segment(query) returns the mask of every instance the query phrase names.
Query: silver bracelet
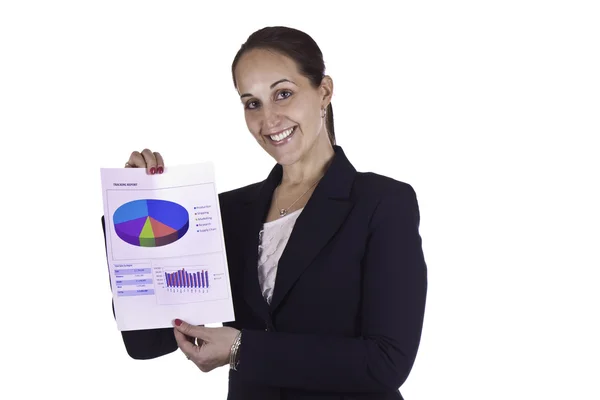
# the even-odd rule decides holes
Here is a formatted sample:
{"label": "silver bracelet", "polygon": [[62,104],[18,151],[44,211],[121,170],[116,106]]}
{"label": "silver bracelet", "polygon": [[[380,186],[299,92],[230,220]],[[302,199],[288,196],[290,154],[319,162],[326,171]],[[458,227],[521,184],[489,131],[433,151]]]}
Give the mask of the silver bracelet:
{"label": "silver bracelet", "polygon": [[241,343],[241,338],[242,332],[240,331],[236,337],[232,345],[230,353],[230,359],[229,363],[230,365],[230,369],[235,370],[237,370],[237,367],[239,363],[238,351]]}

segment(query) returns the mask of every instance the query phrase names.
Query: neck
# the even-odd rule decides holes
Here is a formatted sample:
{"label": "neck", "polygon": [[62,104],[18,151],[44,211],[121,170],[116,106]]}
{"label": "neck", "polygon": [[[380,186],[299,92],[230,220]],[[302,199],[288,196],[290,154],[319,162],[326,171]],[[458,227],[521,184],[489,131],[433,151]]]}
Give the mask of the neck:
{"label": "neck", "polygon": [[[308,150],[304,157],[300,159],[295,163],[290,165],[284,165],[281,186],[289,187],[290,186],[300,186],[311,185],[316,181],[321,178],[327,169],[335,153],[327,135],[321,135],[312,148]],[[327,143],[320,143],[324,137]]]}

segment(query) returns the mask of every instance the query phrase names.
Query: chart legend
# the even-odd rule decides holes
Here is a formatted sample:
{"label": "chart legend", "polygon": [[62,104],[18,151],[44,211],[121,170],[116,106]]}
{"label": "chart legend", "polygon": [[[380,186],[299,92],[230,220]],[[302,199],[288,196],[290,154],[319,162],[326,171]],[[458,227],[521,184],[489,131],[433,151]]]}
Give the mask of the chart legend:
{"label": "chart legend", "polygon": [[113,216],[113,220],[117,236],[125,242],[135,246],[146,247],[156,247],[168,245],[182,238],[187,232],[189,228],[189,218],[188,211],[182,206],[174,202],[152,199],[143,199],[125,203],[116,210]]}

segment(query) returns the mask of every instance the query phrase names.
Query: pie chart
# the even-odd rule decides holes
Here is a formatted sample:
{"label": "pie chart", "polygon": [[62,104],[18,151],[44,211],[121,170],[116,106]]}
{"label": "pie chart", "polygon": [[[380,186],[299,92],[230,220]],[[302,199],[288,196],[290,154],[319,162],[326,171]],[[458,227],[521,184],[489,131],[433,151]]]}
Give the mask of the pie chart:
{"label": "pie chart", "polygon": [[152,199],[142,199],[129,202],[122,205],[116,210],[113,216],[114,225],[117,236],[125,242],[135,246],[146,247],[156,247],[168,245],[182,238],[187,232],[189,228],[189,217],[188,212],[183,206],[171,201]]}

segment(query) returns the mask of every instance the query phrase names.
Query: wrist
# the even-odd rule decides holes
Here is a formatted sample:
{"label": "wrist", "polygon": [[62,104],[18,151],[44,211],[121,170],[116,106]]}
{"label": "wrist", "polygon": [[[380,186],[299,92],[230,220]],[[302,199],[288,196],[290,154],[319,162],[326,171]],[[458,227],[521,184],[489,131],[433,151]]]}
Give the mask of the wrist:
{"label": "wrist", "polygon": [[240,330],[237,335],[231,347],[229,361],[230,369],[235,370],[237,370],[237,367],[239,363],[239,350],[241,343],[241,341],[242,331]]}

